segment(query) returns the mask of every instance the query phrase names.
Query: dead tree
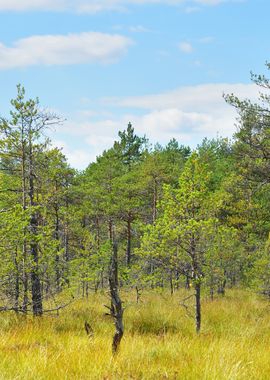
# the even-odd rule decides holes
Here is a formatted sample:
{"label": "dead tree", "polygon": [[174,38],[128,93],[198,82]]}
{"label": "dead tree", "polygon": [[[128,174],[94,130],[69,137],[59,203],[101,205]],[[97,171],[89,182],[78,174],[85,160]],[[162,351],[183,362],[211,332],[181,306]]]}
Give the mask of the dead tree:
{"label": "dead tree", "polygon": [[123,336],[124,331],[123,320],[123,314],[124,310],[123,308],[121,299],[119,295],[118,284],[118,249],[117,242],[113,242],[113,250],[111,260],[109,278],[109,282],[111,302],[110,313],[113,317],[116,330],[113,338],[112,349],[113,354],[116,354],[119,348],[121,340]]}
{"label": "dead tree", "polygon": [[136,303],[138,304],[140,300],[142,290],[143,289],[138,287],[138,286],[135,286],[136,292]]}
{"label": "dead tree", "polygon": [[85,325],[84,325],[86,333],[89,337],[93,337],[94,336],[94,332],[93,329],[90,324],[86,321],[85,320]]}

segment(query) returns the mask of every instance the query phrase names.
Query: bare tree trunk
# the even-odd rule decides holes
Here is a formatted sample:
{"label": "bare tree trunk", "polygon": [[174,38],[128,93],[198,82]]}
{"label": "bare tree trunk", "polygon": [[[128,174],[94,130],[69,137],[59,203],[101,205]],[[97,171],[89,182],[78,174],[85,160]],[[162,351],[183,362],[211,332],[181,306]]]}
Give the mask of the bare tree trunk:
{"label": "bare tree trunk", "polygon": [[99,250],[100,246],[100,224],[98,216],[97,216],[95,220],[96,224],[96,237],[97,247]]}
{"label": "bare tree trunk", "polygon": [[188,271],[187,271],[185,275],[185,280],[186,278],[185,284],[185,288],[188,290],[190,290],[190,277]]}
{"label": "bare tree trunk", "polygon": [[196,313],[196,332],[199,333],[201,328],[201,286],[200,282],[197,282],[195,286],[195,291],[196,307],[195,305]]}
{"label": "bare tree trunk", "polygon": [[212,302],[214,299],[214,289],[211,284],[210,291],[210,296]]}
{"label": "bare tree trunk", "polygon": [[82,296],[84,299],[85,295],[85,282],[83,279],[82,284]]}
{"label": "bare tree trunk", "polygon": [[[69,228],[68,223],[69,222],[65,221],[64,232],[64,251],[65,267],[65,271],[64,276],[65,282],[68,286],[68,287],[70,286],[69,271],[69,263],[70,259],[69,248]],[[67,212],[69,212],[68,207],[68,202],[66,202]]]}
{"label": "bare tree trunk", "polygon": [[153,201],[152,218],[152,219],[153,224],[156,220],[157,216],[157,184],[155,179],[154,181],[154,188]]}
{"label": "bare tree trunk", "polygon": [[217,289],[218,294],[219,294],[223,296],[225,295],[226,279],[222,280],[219,282],[218,291]]}
{"label": "bare tree trunk", "polygon": [[142,289],[141,289],[137,286],[135,287],[136,291],[136,303],[138,304],[140,300],[141,294]]}
{"label": "bare tree trunk", "polygon": [[18,257],[17,246],[16,248],[14,260],[15,268],[16,271],[15,276],[15,281],[14,298],[14,308],[15,312],[18,312],[19,308],[19,302],[20,290],[19,273],[19,267],[17,257]]}
{"label": "bare tree trunk", "polygon": [[108,227],[109,239],[111,243],[113,240],[113,223],[110,217],[108,224]]}
{"label": "bare tree trunk", "polygon": [[60,290],[60,260],[59,256],[60,248],[60,238],[59,229],[60,231],[59,220],[58,206],[59,205],[55,204],[55,226],[54,237],[57,242],[56,254],[55,259],[55,271],[56,289],[58,293]]}
{"label": "bare tree trunk", "polygon": [[179,284],[180,274],[177,268],[176,270],[175,276],[176,280],[176,287],[177,291],[179,288]]}
{"label": "bare tree trunk", "polygon": [[129,266],[131,262],[131,223],[130,214],[127,221],[127,243],[126,258],[126,262],[127,266]]}
{"label": "bare tree trunk", "polygon": [[[22,253],[23,263],[23,269],[22,267],[23,273],[23,280],[22,278],[23,284],[23,295],[22,312],[27,313],[28,306],[29,302],[28,295],[28,284],[27,261],[27,249],[26,232],[26,228],[24,228],[23,233],[24,238],[23,239]],[[26,164],[25,147],[24,134],[24,130],[22,129],[21,141],[22,145],[22,168],[21,172],[22,190],[22,206],[24,211],[25,211],[27,206],[26,204],[27,202],[26,197],[27,193],[26,180]]]}
{"label": "bare tree trunk", "polygon": [[174,292],[173,279],[173,271],[170,271],[170,290],[171,296],[172,296]]}
{"label": "bare tree trunk", "polygon": [[27,250],[26,241],[24,238],[23,247],[23,298],[22,311],[25,313],[27,313],[28,306],[29,302],[28,295],[28,282],[27,263]]}
{"label": "bare tree trunk", "polygon": [[123,336],[124,331],[123,322],[123,314],[124,310],[122,306],[122,302],[119,295],[118,286],[118,249],[117,244],[118,243],[114,242],[113,247],[113,252],[111,260],[109,279],[110,292],[111,300],[111,314],[114,318],[116,331],[113,338],[112,349],[113,354],[116,354],[119,348],[121,340]]}
{"label": "bare tree trunk", "polygon": [[39,316],[43,314],[42,296],[40,278],[39,270],[38,251],[38,245],[36,241],[35,242],[35,238],[37,234],[37,219],[35,214],[33,214],[30,221],[32,237],[32,242],[31,240],[30,246],[31,254],[33,262],[31,269],[32,294],[32,304],[33,312],[34,316]]}
{"label": "bare tree trunk", "polygon": [[201,324],[201,290],[200,275],[201,273],[199,267],[197,254],[196,249],[196,240],[194,234],[195,233],[192,233],[190,241],[190,254],[192,261],[192,277],[195,281],[195,314],[196,328],[196,332],[199,333],[200,332]]}
{"label": "bare tree trunk", "polygon": [[211,268],[210,284],[210,297],[213,302],[214,299],[214,282],[213,269]]}
{"label": "bare tree trunk", "polygon": [[[32,262],[31,271],[32,293],[32,307],[34,316],[41,316],[43,313],[42,297],[40,277],[39,270],[39,263],[38,244],[37,240],[38,228],[38,222],[37,213],[33,210],[30,220],[30,229],[31,235],[30,250],[33,263]],[[30,159],[29,188],[30,206],[33,207],[35,206],[34,197],[34,177],[33,166],[32,149],[30,149]]]}

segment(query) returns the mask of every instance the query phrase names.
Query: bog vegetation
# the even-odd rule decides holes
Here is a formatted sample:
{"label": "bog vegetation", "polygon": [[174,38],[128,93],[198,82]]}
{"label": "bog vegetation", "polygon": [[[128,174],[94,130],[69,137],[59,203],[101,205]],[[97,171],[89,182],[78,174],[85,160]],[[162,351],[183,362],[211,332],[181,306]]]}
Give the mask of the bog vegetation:
{"label": "bog vegetation", "polygon": [[118,140],[83,171],[79,172],[71,168],[61,150],[52,148],[46,134],[46,129],[61,123],[60,118],[40,108],[38,99],[26,99],[24,87],[18,85],[17,97],[11,102],[10,118],[0,118],[0,250],[1,254],[0,281],[0,378],[62,378],[125,379],[184,378],[226,379],[243,378],[269,378],[269,331],[268,300],[270,293],[270,138],[269,80],[264,76],[253,75],[252,79],[263,91],[257,103],[230,95],[225,96],[225,100],[238,110],[238,129],[232,141],[225,138],[205,139],[194,151],[172,138],[166,146],[151,146],[146,136],[137,136],[131,123],[119,135]]}

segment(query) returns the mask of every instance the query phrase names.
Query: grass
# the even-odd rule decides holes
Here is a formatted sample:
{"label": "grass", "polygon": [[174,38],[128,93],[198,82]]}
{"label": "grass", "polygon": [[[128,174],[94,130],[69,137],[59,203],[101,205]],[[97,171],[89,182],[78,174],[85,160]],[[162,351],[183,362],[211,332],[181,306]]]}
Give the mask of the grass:
{"label": "grass", "polygon": [[[111,354],[111,344],[114,327],[110,317],[104,315],[105,309],[103,305],[108,303],[106,296],[99,294],[90,295],[88,300],[78,300],[60,313],[59,317],[46,316],[39,319],[27,318],[9,313],[0,314],[0,380],[17,379],[35,380],[50,379],[120,380],[125,379],[207,379],[211,380],[220,379],[229,380],[238,379],[257,380],[270,378],[270,315],[268,302],[248,291],[229,291],[225,297],[211,301],[207,298],[203,302],[203,322],[201,335],[197,336],[194,330],[194,321],[186,315],[185,309],[178,305],[184,293],[180,292],[171,297],[168,293],[155,294],[151,292],[142,294],[142,302],[137,306],[134,293],[123,293],[122,298],[126,301],[125,320],[125,333],[119,353],[114,359]],[[89,339],[84,330],[85,319],[90,323],[95,333],[94,337]]]}

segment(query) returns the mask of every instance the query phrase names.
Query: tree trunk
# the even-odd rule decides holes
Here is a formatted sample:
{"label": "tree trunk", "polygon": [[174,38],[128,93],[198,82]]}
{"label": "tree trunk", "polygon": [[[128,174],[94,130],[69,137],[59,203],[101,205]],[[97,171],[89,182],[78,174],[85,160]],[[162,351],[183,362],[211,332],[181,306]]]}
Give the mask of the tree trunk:
{"label": "tree trunk", "polygon": [[113,354],[116,354],[119,348],[121,340],[123,336],[124,331],[123,322],[123,312],[124,312],[121,299],[119,295],[118,286],[118,249],[117,244],[118,243],[114,242],[113,247],[113,252],[111,262],[109,278],[110,293],[111,299],[111,314],[114,318],[116,331],[113,338],[112,349]]}
{"label": "tree trunk", "polygon": [[109,219],[108,227],[109,237],[110,242],[114,241],[113,240],[113,224],[111,219]]}
{"label": "tree trunk", "polygon": [[192,277],[195,281],[195,314],[196,328],[196,332],[199,333],[200,332],[201,324],[201,284],[200,280],[201,276],[201,272],[199,269],[198,259],[196,249],[196,242],[195,237],[193,232],[191,237],[190,244],[190,250],[192,261]]}
{"label": "tree trunk", "polygon": [[31,269],[32,294],[32,307],[34,316],[41,316],[43,313],[42,297],[39,271],[38,250],[38,245],[35,239],[37,234],[37,219],[35,214],[33,214],[30,221],[31,230],[32,238],[30,245],[31,256],[33,261]]}
{"label": "tree trunk", "polygon": [[174,292],[173,279],[173,271],[170,271],[170,290],[171,296],[172,296]]}
{"label": "tree trunk", "polygon": [[201,328],[201,286],[200,282],[197,282],[195,286],[195,291],[196,307],[195,305],[196,313],[196,332],[199,333]]}
{"label": "tree trunk", "polygon": [[24,238],[23,247],[23,298],[22,311],[25,313],[27,313],[29,301],[28,296],[28,282],[27,263],[27,250],[26,241]]}
{"label": "tree trunk", "polygon": [[99,250],[100,246],[100,224],[99,219],[97,216],[95,220],[96,224],[96,237],[97,247]]}
{"label": "tree trunk", "polygon": [[186,272],[185,277],[186,281],[185,282],[185,288],[188,290],[190,290],[190,279],[189,272]]}
{"label": "tree trunk", "polygon": [[210,283],[210,297],[213,302],[214,299],[214,285],[215,285],[213,272],[213,268],[211,268]]}
{"label": "tree trunk", "polygon": [[[31,236],[30,249],[32,261],[31,272],[32,294],[32,307],[34,316],[41,316],[43,313],[42,297],[40,277],[39,270],[39,258],[37,237],[38,231],[38,220],[36,211],[33,210],[30,220],[30,230]],[[34,177],[33,166],[32,149],[30,149],[30,159],[29,188],[30,206],[33,207],[35,206],[34,197]]]}
{"label": "tree trunk", "polygon": [[59,232],[60,228],[59,223],[59,219],[58,206],[56,203],[55,208],[55,228],[54,237],[57,242],[56,254],[55,259],[55,271],[56,289],[58,293],[60,290],[60,260],[59,256],[60,248],[60,236]]}
{"label": "tree trunk", "polygon": [[157,216],[157,184],[155,179],[154,181],[154,187],[153,202],[152,219],[153,224],[156,220]]}
{"label": "tree trunk", "polygon": [[14,298],[14,308],[15,312],[18,312],[19,308],[20,287],[19,276],[19,267],[17,257],[18,257],[17,246],[16,248],[14,261],[16,273],[15,274],[15,281]]}
{"label": "tree trunk", "polygon": [[143,289],[141,289],[137,286],[135,287],[136,291],[136,303],[138,304],[140,300],[141,294],[141,290]]}
{"label": "tree trunk", "polygon": [[214,288],[211,284],[210,289],[210,296],[212,302],[214,299]]}
{"label": "tree trunk", "polygon": [[218,291],[217,289],[218,294],[219,294],[223,296],[225,295],[226,279],[223,280],[219,282]]}
{"label": "tree trunk", "polygon": [[126,258],[126,262],[127,266],[130,266],[131,260],[131,221],[130,214],[127,221],[127,243]]}
{"label": "tree trunk", "polygon": [[69,271],[69,262],[70,258],[69,251],[69,234],[68,227],[68,223],[66,220],[64,230],[64,255],[65,265],[64,278],[65,282],[68,286],[68,287],[70,286]]}
{"label": "tree trunk", "polygon": [[[23,270],[22,276],[23,286],[23,295],[22,312],[27,313],[28,306],[29,302],[28,295],[28,282],[27,261],[28,263],[27,256],[27,247],[26,234],[27,232],[25,227],[23,230],[23,243],[22,250],[23,266],[22,270]],[[22,130],[21,140],[22,146],[22,168],[21,172],[22,192],[22,206],[24,211],[26,210],[27,206],[27,202],[26,197],[27,193],[26,178],[26,159],[25,150],[24,131]]]}

